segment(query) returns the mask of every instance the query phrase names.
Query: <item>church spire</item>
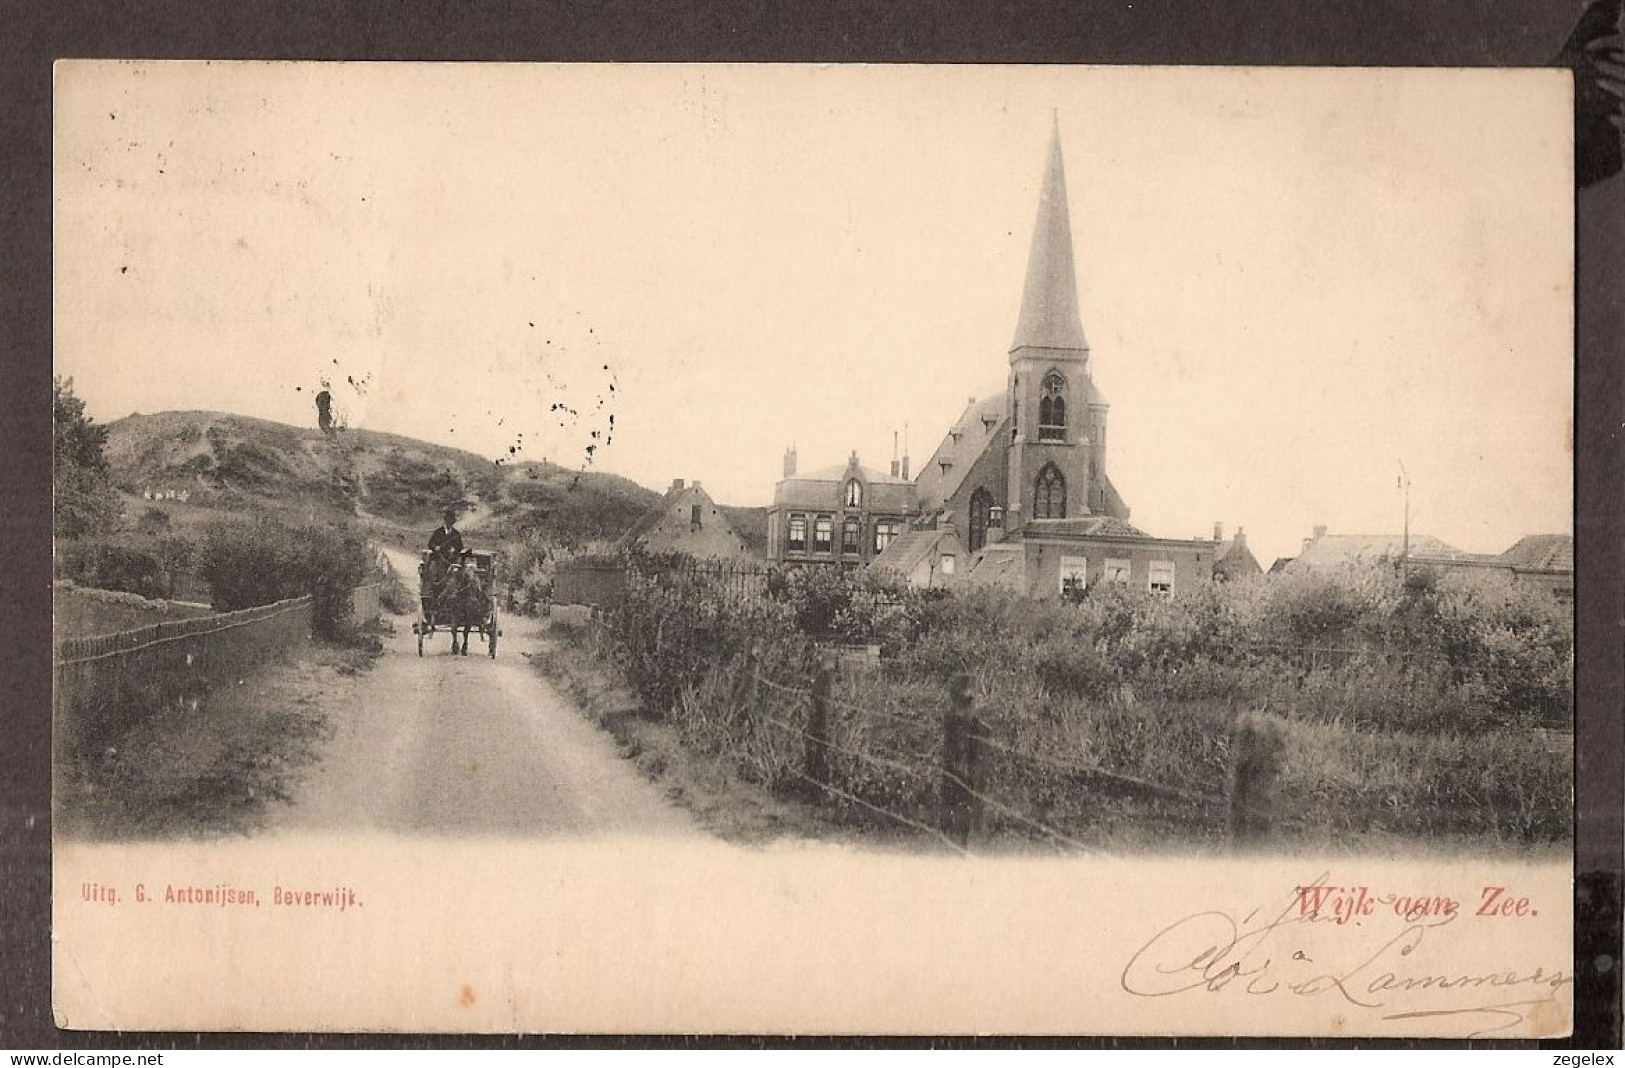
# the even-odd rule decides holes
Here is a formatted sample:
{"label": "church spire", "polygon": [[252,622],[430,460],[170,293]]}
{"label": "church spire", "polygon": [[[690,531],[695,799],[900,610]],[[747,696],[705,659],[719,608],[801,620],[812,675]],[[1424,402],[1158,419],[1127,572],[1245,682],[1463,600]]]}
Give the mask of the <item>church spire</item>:
{"label": "church spire", "polygon": [[1084,335],[1078,307],[1077,286],[1064,167],[1057,117],[1052,133],[1051,144],[1028,261],[1027,274],[1015,336],[1010,349],[1012,353],[1024,347],[1087,351],[1088,345]]}

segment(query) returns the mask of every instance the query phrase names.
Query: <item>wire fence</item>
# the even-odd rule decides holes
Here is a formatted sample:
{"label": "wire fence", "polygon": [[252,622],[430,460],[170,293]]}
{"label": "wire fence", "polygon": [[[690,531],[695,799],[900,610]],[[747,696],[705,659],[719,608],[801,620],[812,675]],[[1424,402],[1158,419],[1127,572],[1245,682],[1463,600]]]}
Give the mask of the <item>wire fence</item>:
{"label": "wire fence", "polygon": [[[1271,827],[1270,790],[1279,765],[1279,743],[1251,717],[1240,717],[1230,738],[1231,768],[1224,793],[1208,792],[1142,778],[1015,744],[995,736],[973,706],[967,674],[953,675],[945,693],[935,694],[937,708],[917,707],[907,714],[885,708],[864,690],[862,672],[842,674],[838,655],[826,652],[810,683],[775,678],[752,651],[733,685],[745,714],[734,739],[746,756],[813,802],[842,809],[929,845],[962,854],[995,838],[1018,837],[1069,855],[1098,851],[1048,815],[1020,786],[1025,776],[999,773],[1042,769],[1065,795],[1126,798],[1180,811],[1178,815],[1241,847],[1257,842]],[[589,617],[600,637],[615,644],[626,640],[604,613]]]}

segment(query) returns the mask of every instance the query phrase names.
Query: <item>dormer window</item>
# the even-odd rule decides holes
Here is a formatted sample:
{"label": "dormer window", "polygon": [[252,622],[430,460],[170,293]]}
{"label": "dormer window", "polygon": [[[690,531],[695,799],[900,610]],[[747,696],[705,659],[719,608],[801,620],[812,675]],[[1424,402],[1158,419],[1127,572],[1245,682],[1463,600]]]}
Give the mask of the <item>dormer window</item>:
{"label": "dormer window", "polygon": [[847,481],[845,489],[845,507],[850,508],[860,508],[862,504],[863,489],[861,483],[855,479]]}
{"label": "dormer window", "polygon": [[1066,381],[1057,371],[1050,371],[1042,381],[1039,411],[1039,441],[1064,441],[1066,437]]}

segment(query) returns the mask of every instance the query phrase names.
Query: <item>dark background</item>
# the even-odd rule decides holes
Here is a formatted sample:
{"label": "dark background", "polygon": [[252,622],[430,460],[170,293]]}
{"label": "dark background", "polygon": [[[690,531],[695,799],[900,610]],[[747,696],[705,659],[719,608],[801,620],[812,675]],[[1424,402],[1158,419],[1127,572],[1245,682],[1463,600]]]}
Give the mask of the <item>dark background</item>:
{"label": "dark background", "polygon": [[[0,0],[0,459],[1,618],[6,625],[0,699],[0,1047],[462,1047],[666,1045],[1021,1045],[1020,1040],[802,1040],[133,1034],[58,1032],[50,1014],[49,692],[50,688],[51,61],[71,57],[385,60],[935,62],[1413,66],[1552,66],[1583,10],[1577,0],[1371,0],[1359,4],[1316,0],[1167,0],[971,3],[912,2],[688,3],[612,0],[597,4],[431,0],[268,0],[252,4],[142,1],[100,5],[84,0]],[[1584,194],[1577,210],[1579,359],[1575,424],[1578,654],[1576,1038],[1547,1046],[1620,1047],[1620,878],[1625,739],[1622,535],[1625,323],[1625,181],[1617,176]],[[1260,1043],[1050,1040],[1032,1044],[1201,1046]]]}

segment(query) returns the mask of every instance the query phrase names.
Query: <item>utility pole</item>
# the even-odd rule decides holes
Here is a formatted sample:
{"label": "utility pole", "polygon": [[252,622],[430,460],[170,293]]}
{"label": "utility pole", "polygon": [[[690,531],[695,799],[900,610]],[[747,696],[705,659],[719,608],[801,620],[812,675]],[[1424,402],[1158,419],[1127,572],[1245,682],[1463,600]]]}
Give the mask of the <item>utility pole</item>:
{"label": "utility pole", "polygon": [[1402,460],[1399,463],[1400,474],[1397,481],[1397,488],[1401,489],[1404,495],[1404,510],[1402,544],[1402,575],[1408,578],[1409,534],[1410,492],[1411,483]]}

